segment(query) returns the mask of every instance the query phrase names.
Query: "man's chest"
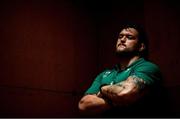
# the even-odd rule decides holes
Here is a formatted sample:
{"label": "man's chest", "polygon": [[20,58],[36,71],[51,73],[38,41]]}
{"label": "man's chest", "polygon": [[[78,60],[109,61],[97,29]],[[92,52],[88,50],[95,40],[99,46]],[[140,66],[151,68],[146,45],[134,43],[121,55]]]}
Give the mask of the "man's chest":
{"label": "man's chest", "polygon": [[121,71],[112,70],[106,71],[103,75],[101,80],[101,84],[113,84],[111,83],[115,84],[125,80],[130,76],[132,72],[132,68],[128,68],[128,69]]}

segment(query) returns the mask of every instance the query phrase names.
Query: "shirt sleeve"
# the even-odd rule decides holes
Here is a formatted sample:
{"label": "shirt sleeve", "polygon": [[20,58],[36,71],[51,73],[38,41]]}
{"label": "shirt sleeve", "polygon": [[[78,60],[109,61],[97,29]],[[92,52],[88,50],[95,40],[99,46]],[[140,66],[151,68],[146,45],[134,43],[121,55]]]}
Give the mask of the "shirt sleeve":
{"label": "shirt sleeve", "polygon": [[97,94],[98,93],[100,89],[99,89],[102,84],[101,83],[102,77],[106,71],[105,71],[101,73],[95,78],[95,79],[88,90],[84,93],[87,94]]}
{"label": "shirt sleeve", "polygon": [[142,64],[134,68],[134,70],[132,74],[130,75],[132,76],[134,75],[144,80],[147,85],[151,85],[155,83],[160,81],[162,79],[160,70],[158,66],[152,63],[148,62],[149,63]]}

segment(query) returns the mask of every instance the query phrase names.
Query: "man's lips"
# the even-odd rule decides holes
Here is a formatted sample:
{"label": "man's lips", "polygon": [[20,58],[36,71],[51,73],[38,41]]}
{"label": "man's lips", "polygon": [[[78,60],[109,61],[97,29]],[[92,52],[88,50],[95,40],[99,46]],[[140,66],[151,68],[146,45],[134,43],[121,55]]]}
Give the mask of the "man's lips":
{"label": "man's lips", "polygon": [[120,44],[119,42],[118,47],[126,47],[126,45],[121,43]]}

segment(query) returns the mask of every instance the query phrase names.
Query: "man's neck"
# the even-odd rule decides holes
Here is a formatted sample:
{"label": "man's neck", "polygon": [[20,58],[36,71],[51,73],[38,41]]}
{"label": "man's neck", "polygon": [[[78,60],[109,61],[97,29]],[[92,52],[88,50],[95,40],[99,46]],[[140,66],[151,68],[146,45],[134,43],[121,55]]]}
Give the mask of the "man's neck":
{"label": "man's neck", "polygon": [[123,70],[130,65],[135,61],[139,59],[141,57],[137,56],[133,56],[135,57],[125,57],[127,58],[124,57],[120,59],[120,65],[121,67],[120,66],[121,70]]}

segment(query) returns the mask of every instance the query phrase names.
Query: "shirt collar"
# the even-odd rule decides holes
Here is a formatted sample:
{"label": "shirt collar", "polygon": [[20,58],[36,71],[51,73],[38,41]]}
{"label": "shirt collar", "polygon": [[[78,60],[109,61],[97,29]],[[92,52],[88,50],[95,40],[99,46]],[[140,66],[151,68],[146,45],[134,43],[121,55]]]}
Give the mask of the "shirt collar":
{"label": "shirt collar", "polygon": [[[145,60],[144,58],[139,58],[139,59],[135,61],[128,66],[123,70],[125,70],[135,65],[136,64],[137,64]],[[120,64],[116,64],[114,68],[116,71],[123,71],[120,69],[121,65]]]}
{"label": "shirt collar", "polygon": [[139,58],[139,59],[130,64],[126,69],[135,65],[136,64],[140,63],[140,62],[144,61],[144,58]]}

